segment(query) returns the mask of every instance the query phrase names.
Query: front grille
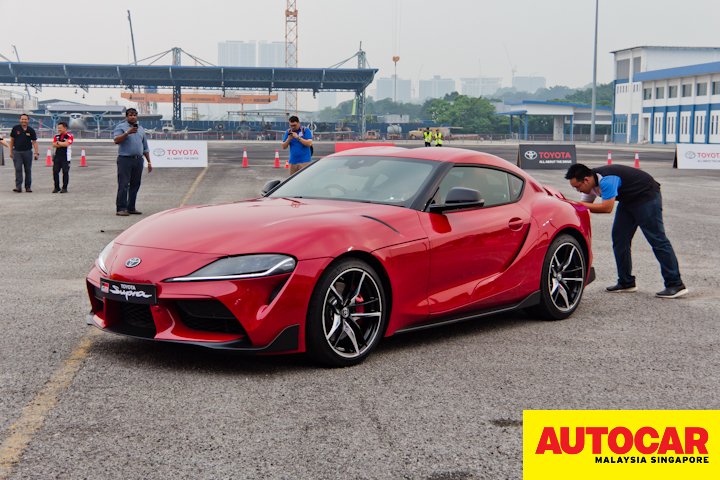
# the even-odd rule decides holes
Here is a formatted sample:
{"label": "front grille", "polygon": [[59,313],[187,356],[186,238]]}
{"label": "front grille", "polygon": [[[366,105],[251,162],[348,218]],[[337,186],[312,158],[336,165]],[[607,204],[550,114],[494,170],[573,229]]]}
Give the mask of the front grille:
{"label": "front grille", "polygon": [[137,304],[122,302],[111,301],[106,299],[107,310],[110,316],[116,320],[109,325],[108,329],[115,332],[138,337],[149,338],[153,338],[157,333],[156,328],[149,305]]}
{"label": "front grille", "polygon": [[176,302],[178,312],[183,323],[189,328],[194,330],[220,333],[237,334],[245,334],[244,330],[235,316],[220,302],[216,300],[184,300]]}

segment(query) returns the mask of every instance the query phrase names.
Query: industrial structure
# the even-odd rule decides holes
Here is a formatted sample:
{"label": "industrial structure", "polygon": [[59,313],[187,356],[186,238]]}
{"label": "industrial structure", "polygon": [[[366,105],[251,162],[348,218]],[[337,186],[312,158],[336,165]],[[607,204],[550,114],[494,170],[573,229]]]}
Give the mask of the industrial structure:
{"label": "industrial structure", "polygon": [[640,46],[612,52],[615,58],[613,130],[613,141],[619,143],[711,143],[720,144],[720,48]]}

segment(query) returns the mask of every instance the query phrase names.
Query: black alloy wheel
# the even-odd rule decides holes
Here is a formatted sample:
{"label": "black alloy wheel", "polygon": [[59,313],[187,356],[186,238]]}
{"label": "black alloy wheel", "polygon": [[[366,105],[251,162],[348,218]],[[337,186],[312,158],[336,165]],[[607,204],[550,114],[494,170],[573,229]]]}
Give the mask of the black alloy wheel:
{"label": "black alloy wheel", "polygon": [[382,282],[373,268],[364,261],[348,258],[331,265],[318,282],[311,298],[306,325],[306,344],[308,352],[314,359],[326,366],[343,367],[358,364],[367,357],[380,340],[384,331],[387,318],[386,297]]}

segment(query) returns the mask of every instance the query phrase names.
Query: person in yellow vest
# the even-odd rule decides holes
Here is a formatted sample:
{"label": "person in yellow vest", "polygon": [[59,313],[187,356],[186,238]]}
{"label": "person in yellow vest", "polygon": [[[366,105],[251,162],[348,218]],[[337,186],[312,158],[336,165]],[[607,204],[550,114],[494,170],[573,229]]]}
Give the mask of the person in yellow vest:
{"label": "person in yellow vest", "polygon": [[441,131],[437,130],[435,133],[435,146],[437,147],[441,147],[443,144],[443,135]]}
{"label": "person in yellow vest", "polygon": [[431,146],[432,138],[432,134],[429,129],[430,128],[426,128],[423,132],[423,136],[425,145],[425,147],[429,147]]}

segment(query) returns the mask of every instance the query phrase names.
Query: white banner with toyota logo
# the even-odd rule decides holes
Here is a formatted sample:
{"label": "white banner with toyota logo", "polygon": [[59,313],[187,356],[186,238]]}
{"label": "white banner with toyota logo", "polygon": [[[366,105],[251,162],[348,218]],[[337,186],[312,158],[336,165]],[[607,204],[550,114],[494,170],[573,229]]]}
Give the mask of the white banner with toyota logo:
{"label": "white banner with toyota logo", "polygon": [[706,144],[677,144],[674,164],[674,168],[685,169],[720,169],[720,145]]}
{"label": "white banner with toyota logo", "polygon": [[207,142],[203,141],[159,140],[148,140],[148,144],[151,160],[154,168],[175,167],[205,167],[208,165]]}

